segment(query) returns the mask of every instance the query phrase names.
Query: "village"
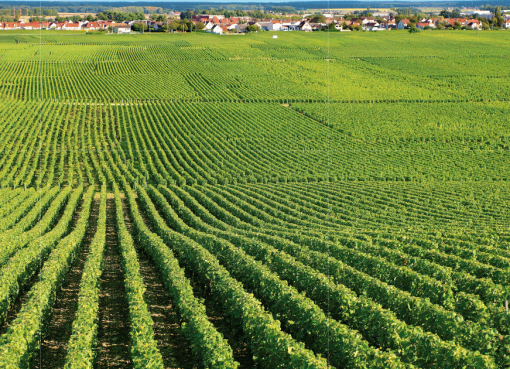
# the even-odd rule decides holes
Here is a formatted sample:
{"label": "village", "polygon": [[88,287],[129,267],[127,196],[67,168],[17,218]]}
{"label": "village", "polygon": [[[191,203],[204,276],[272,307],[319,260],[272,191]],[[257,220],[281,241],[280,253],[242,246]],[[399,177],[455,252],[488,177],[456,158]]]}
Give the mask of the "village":
{"label": "village", "polygon": [[[103,20],[92,17],[78,21],[74,20],[60,21],[53,20],[37,21],[25,17],[15,22],[0,22],[0,30],[47,30],[70,31],[98,31],[119,34],[135,32],[174,32],[197,31],[221,35],[226,34],[236,34],[261,31],[301,31],[308,32],[324,30],[332,30],[345,32],[356,31],[378,31],[401,30],[413,28],[424,30],[434,29],[479,30],[494,29],[493,24],[494,14],[487,12],[480,12],[476,14],[462,14],[466,17],[446,18],[441,16],[426,18],[409,17],[412,19],[400,17],[394,13],[375,13],[368,16],[361,14],[340,15],[333,13],[327,13],[311,14],[300,16],[292,14],[275,19],[255,18],[247,16],[239,17],[229,17],[219,14],[192,14],[191,19],[181,18],[181,12],[173,12],[167,16],[160,16],[156,19],[124,20],[126,21]],[[510,12],[505,12],[500,17],[499,29],[510,29]]]}

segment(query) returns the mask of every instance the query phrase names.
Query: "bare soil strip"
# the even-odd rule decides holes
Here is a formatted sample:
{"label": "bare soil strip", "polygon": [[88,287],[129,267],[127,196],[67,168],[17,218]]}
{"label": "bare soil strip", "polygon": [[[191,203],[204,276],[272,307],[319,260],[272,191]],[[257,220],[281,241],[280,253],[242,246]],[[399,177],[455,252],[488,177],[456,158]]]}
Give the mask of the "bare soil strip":
{"label": "bare soil strip", "polygon": [[115,222],[115,205],[113,197],[109,196],[107,200],[107,216],[106,233],[105,256],[105,266],[101,280],[101,289],[99,303],[98,332],[98,337],[97,356],[95,366],[97,368],[123,368],[128,369],[133,367],[130,355],[130,331],[129,308],[126,296],[123,272]]}
{"label": "bare soil strip", "polygon": [[200,283],[199,278],[186,274],[189,279],[190,279],[193,290],[195,296],[204,300],[204,303],[209,320],[215,327],[227,340],[233,351],[233,358],[240,364],[239,369],[257,368],[257,367],[253,360],[253,355],[244,338],[241,328],[236,323],[238,322],[229,322],[228,320],[223,314],[220,307],[211,292],[209,286],[205,286]]}
{"label": "bare soil strip", "polygon": [[[189,279],[192,286],[194,295],[199,298],[203,299],[207,315],[210,321],[215,327],[227,340],[233,351],[233,356],[236,361],[240,363],[239,369],[256,368],[253,358],[253,354],[244,339],[241,329],[237,324],[238,322],[229,323],[223,314],[220,307],[212,294],[208,286],[202,286],[198,278],[193,276],[189,271],[185,269],[185,276]],[[145,223],[152,232],[152,226],[145,213],[139,205],[138,209]]]}
{"label": "bare soil strip", "polygon": [[[189,342],[182,333],[180,326],[180,317],[160,277],[159,272],[154,264],[146,254],[141,250],[137,249],[138,253],[138,259],[140,266],[140,271],[146,287],[145,299],[154,322],[153,328],[158,347],[163,357],[165,368],[175,368],[190,369],[194,368],[192,353],[189,346]],[[124,197],[123,202],[123,207],[127,229],[133,235],[133,239],[136,240],[133,230],[133,224],[128,205]]]}
{"label": "bare soil strip", "polygon": [[[43,264],[42,260],[38,269],[28,281],[24,284],[14,302],[10,307],[7,313],[5,321],[0,326],[0,335],[6,333],[10,325],[16,318],[18,314],[22,307],[28,300],[29,293],[35,283],[39,282],[39,275]],[[71,221],[70,232],[74,229],[79,218],[81,212],[83,200],[81,198]],[[63,206],[59,214],[52,225],[58,224],[65,210],[65,206]],[[44,216],[43,212],[40,217]]]}
{"label": "bare soil strip", "polygon": [[67,351],[67,347],[72,331],[72,324],[75,317],[78,306],[79,287],[85,262],[88,255],[90,244],[96,232],[99,207],[100,202],[99,198],[95,198],[92,203],[89,223],[82,246],[81,253],[73,265],[60,289],[57,293],[55,304],[52,310],[51,317],[42,343],[41,343],[39,352],[34,359],[33,367],[38,369],[47,368],[64,367]]}

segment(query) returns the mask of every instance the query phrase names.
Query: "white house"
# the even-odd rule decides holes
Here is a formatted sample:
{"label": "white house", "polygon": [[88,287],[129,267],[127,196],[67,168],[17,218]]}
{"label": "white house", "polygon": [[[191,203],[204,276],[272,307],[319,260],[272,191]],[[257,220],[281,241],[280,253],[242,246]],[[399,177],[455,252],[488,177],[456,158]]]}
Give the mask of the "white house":
{"label": "white house", "polygon": [[311,26],[308,22],[309,21],[301,21],[297,27],[298,30],[305,31],[307,32],[312,31],[312,27]]}
{"label": "white house", "polygon": [[284,30],[286,27],[286,30],[291,31],[297,30],[299,25],[302,22],[300,21],[286,21],[288,22],[283,22],[282,27]]}
{"label": "white house", "polygon": [[61,28],[63,30],[80,30],[81,28],[81,24],[79,23],[70,23],[66,22]]}
{"label": "white house", "polygon": [[131,32],[131,28],[129,25],[125,24],[116,24],[114,28],[114,33],[122,34],[123,33],[129,33]]}
{"label": "white house", "polygon": [[214,25],[211,30],[212,33],[221,35],[222,33],[223,35],[223,30],[221,26],[219,25]]}
{"label": "white house", "polygon": [[26,30],[36,30],[41,29],[41,26],[39,22],[33,22],[31,23],[22,23],[21,25],[21,29]]}
{"label": "white house", "polygon": [[277,21],[271,20],[272,21],[264,22],[259,22],[260,26],[261,29],[267,31],[279,31],[282,29],[282,25],[281,23]]}
{"label": "white house", "polygon": [[504,23],[503,21],[502,28],[505,29],[510,29],[510,19],[506,20]]}
{"label": "white house", "polygon": [[409,27],[410,21],[407,19],[403,19],[398,22],[397,27],[399,29],[404,29],[408,27]]}
{"label": "white house", "polygon": [[476,22],[472,22],[468,23],[467,27],[474,30],[480,30],[482,28],[480,24]]}

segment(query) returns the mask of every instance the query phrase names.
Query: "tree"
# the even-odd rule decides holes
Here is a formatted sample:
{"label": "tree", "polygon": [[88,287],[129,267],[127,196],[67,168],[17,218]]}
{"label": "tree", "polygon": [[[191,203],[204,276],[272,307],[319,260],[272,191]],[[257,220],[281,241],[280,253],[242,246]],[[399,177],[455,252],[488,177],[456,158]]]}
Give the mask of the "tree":
{"label": "tree", "polygon": [[168,25],[168,29],[172,31],[174,31],[178,30],[180,24],[178,22],[174,21],[173,21]]}
{"label": "tree", "polygon": [[246,32],[256,32],[260,30],[260,27],[256,25],[249,25],[247,26],[246,27]]}
{"label": "tree", "polygon": [[317,14],[313,16],[310,21],[312,23],[325,23],[326,21],[326,17],[324,15],[320,14]]}
{"label": "tree", "polygon": [[197,22],[195,25],[196,30],[203,30],[205,28],[205,24],[202,22]]}
{"label": "tree", "polygon": [[436,27],[438,31],[439,30],[444,30],[445,28],[444,24],[442,23],[438,23]]}
{"label": "tree", "polygon": [[192,15],[193,15],[190,9],[189,9],[185,12],[181,12],[180,18],[183,19],[192,19]]}
{"label": "tree", "polygon": [[502,16],[501,9],[501,7],[497,7],[495,10],[494,14],[495,14],[494,18],[493,23],[496,27],[500,27],[503,25],[504,19]]}
{"label": "tree", "polygon": [[135,23],[132,26],[133,31],[138,32],[140,32],[148,30],[148,26],[143,23],[139,22]]}
{"label": "tree", "polygon": [[444,17],[445,18],[459,18],[461,17],[460,12],[458,9],[452,10],[454,11],[449,11],[445,9],[444,9],[440,12],[440,16]]}
{"label": "tree", "polygon": [[188,30],[188,28],[187,23],[181,22],[183,23],[180,23],[177,29],[180,31],[183,31],[184,32]]}
{"label": "tree", "polygon": [[457,30],[460,30],[462,26],[461,25],[459,21],[455,21],[453,28]]}
{"label": "tree", "polygon": [[414,33],[419,33],[420,31],[414,24],[410,23],[409,28],[409,33],[413,34]]}

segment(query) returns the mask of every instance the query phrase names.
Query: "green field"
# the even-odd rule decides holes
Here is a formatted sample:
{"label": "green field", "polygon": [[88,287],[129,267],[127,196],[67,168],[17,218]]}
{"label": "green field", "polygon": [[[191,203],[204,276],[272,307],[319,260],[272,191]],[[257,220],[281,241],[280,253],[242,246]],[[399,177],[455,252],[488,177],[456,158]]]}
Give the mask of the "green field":
{"label": "green field", "polygon": [[284,32],[228,37],[205,34],[152,34],[114,35],[55,32],[3,32],[0,36],[0,368],[510,368],[510,315],[505,304],[510,294],[510,68],[510,32],[491,31],[310,33]]}

